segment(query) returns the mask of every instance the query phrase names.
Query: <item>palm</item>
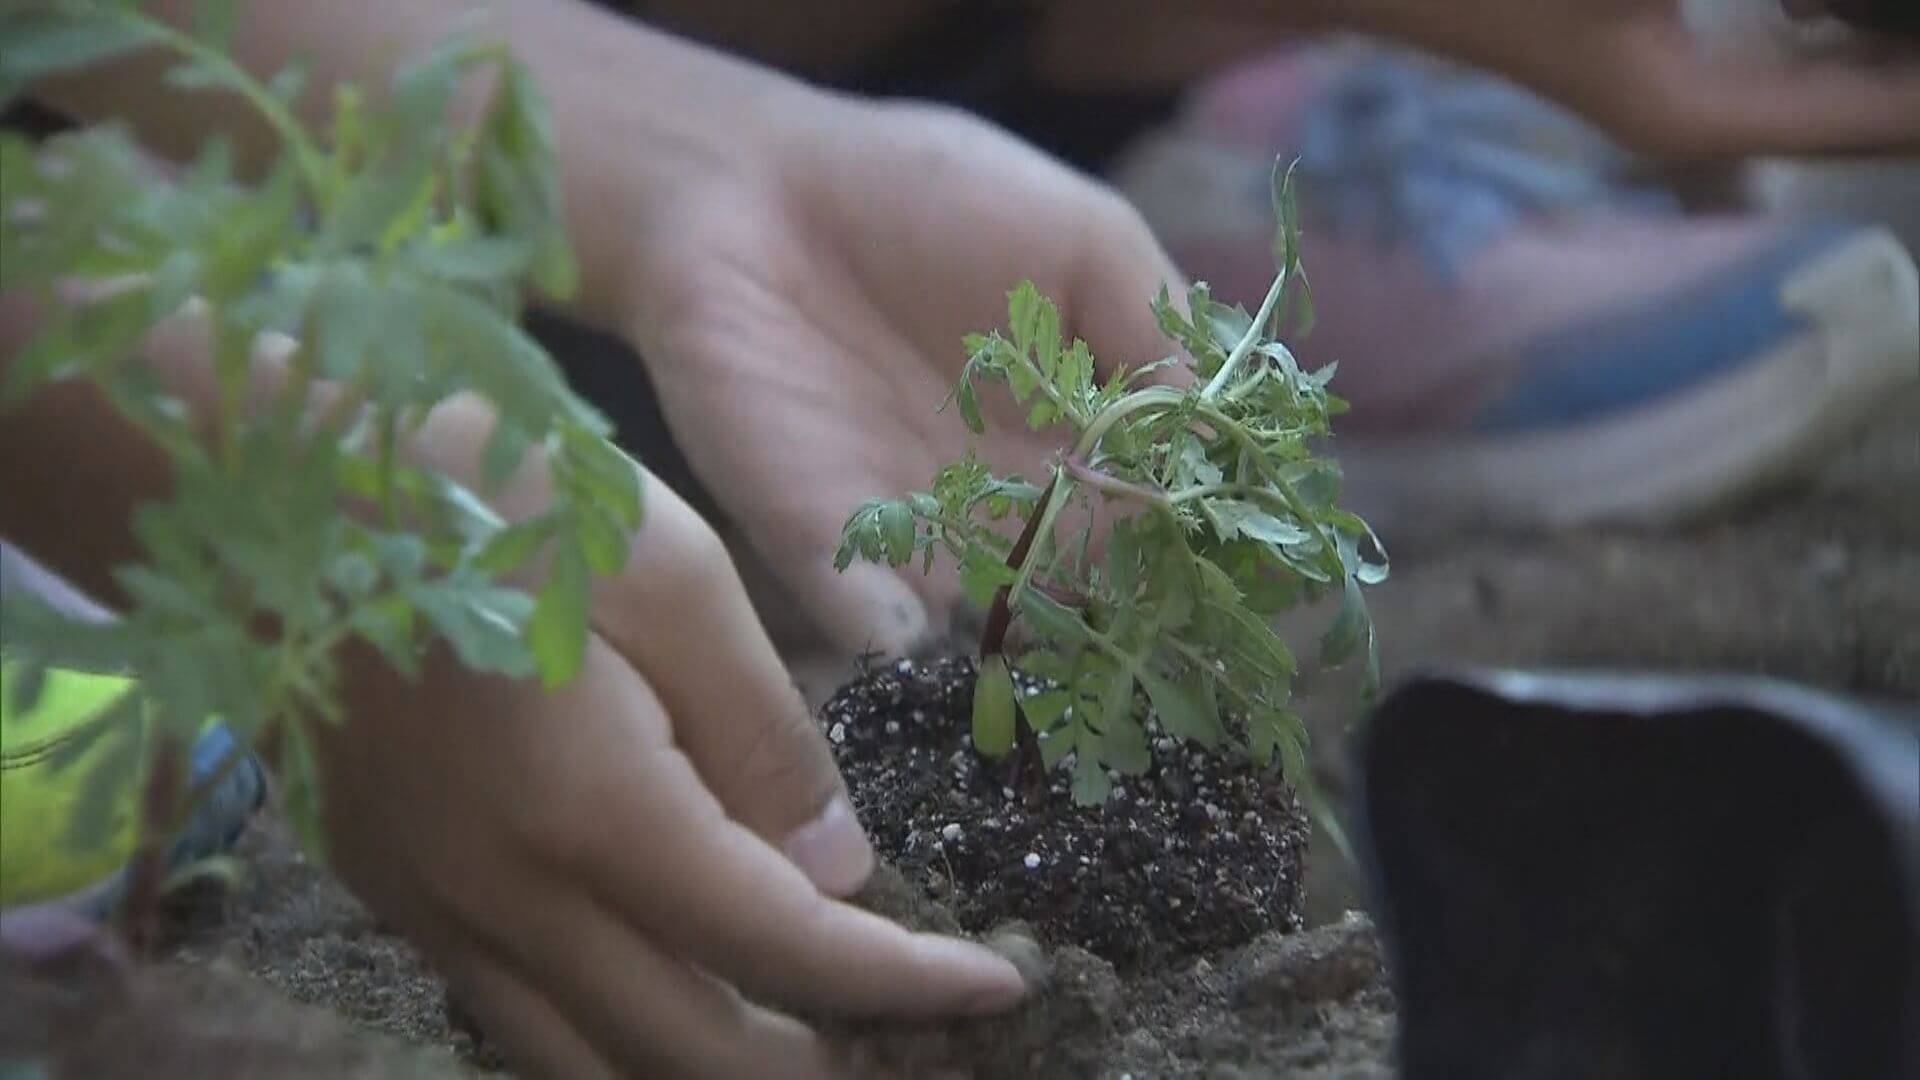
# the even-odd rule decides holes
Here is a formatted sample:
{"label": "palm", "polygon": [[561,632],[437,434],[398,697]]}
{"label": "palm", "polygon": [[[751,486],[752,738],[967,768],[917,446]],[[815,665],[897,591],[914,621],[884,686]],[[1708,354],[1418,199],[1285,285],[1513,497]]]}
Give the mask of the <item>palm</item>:
{"label": "palm", "polygon": [[[1068,331],[1086,338],[1105,362],[1140,363],[1159,347],[1145,301],[1171,273],[1142,225],[1107,193],[1003,135],[951,116],[895,107],[875,110],[866,124],[838,126],[834,139],[796,139],[782,149],[779,188],[713,193],[674,234],[688,244],[658,243],[643,258],[659,269],[638,334],[642,354],[651,357],[671,427],[701,478],[805,607],[846,647],[901,648],[903,626],[834,577],[829,560],[847,513],[863,499],[925,485],[937,466],[965,451],[969,437],[958,418],[933,415],[963,363],[962,334],[1000,324],[1007,289],[1024,276],[1061,302]],[[1050,434],[1026,432],[1004,408],[979,448],[995,469],[1033,473],[1058,443]],[[949,610],[954,594],[948,575],[908,575],[935,620]]]}

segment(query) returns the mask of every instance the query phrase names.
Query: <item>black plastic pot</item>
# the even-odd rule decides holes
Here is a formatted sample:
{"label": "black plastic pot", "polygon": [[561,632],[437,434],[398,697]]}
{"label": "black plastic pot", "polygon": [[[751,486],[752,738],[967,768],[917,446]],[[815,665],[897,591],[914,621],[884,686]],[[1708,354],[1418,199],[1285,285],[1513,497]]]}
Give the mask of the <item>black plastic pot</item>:
{"label": "black plastic pot", "polygon": [[1748,679],[1457,671],[1408,680],[1380,703],[1359,739],[1359,842],[1401,1006],[1401,1059],[1406,1080],[1434,1078],[1909,1078],[1920,1074],[1920,711],[1854,702],[1779,683]]}

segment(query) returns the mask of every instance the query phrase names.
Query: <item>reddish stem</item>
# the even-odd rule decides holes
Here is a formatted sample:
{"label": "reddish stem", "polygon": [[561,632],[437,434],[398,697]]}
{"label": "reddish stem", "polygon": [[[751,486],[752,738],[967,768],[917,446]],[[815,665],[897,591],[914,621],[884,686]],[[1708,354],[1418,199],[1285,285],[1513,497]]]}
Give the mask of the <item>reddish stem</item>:
{"label": "reddish stem", "polygon": [[169,731],[157,734],[139,806],[141,817],[138,844],[128,866],[125,893],[121,902],[121,933],[136,957],[146,957],[158,934],[160,896],[165,871],[164,856],[181,791],[183,772],[179,738]]}
{"label": "reddish stem", "polygon": [[[1044,795],[1044,761],[1035,735],[1016,694],[1016,741],[1019,751],[1011,766],[1010,785],[1025,788],[1029,801],[1036,801]],[[983,630],[979,648],[980,659],[1003,653],[1005,638],[1011,622],[1010,586],[1003,586],[996,590]],[[1022,531],[1007,557],[1007,566],[1017,573],[1035,542],[1058,480],[1056,475],[1038,497]]]}

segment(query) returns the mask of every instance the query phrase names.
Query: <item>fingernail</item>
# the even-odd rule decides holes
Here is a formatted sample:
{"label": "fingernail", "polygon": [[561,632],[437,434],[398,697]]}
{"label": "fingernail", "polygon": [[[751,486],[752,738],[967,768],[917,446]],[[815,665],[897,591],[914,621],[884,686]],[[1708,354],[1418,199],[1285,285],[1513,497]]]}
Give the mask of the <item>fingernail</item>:
{"label": "fingernail", "polygon": [[960,997],[957,1011],[966,1015],[982,1015],[1002,1012],[1016,1004],[1025,996],[1026,986],[1019,970],[1008,959],[981,945],[953,938],[925,935],[919,941],[932,965],[952,972],[956,980],[969,985],[970,989]]}
{"label": "fingernail", "polygon": [[928,634],[929,620],[925,605],[909,585],[895,572],[879,566],[861,564],[848,567],[834,584],[834,588],[844,599],[833,614],[836,624],[828,628],[836,643],[844,647],[876,652],[890,656],[902,655],[914,649]]}
{"label": "fingernail", "polygon": [[873,850],[846,797],[843,793],[834,797],[816,818],[792,832],[783,847],[787,856],[826,896],[843,897],[856,892],[870,876],[874,863]]}

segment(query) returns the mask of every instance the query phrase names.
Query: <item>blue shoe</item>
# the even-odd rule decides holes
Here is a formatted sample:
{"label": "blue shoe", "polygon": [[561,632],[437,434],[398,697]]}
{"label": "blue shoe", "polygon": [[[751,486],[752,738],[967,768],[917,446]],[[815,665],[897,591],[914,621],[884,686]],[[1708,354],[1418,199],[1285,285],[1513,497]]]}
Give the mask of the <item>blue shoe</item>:
{"label": "blue shoe", "polygon": [[1529,526],[1613,520],[1666,521],[1700,514],[1809,469],[1891,399],[1920,385],[1920,290],[1911,258],[1884,228],[1743,216],[1685,217],[1669,197],[1631,182],[1632,162],[1586,125],[1509,84],[1393,49],[1314,46],[1274,54],[1201,87],[1180,122],[1133,151],[1116,177],[1185,271],[1235,302],[1256,303],[1271,275],[1267,174],[1276,155],[1296,159],[1306,228],[1302,251],[1319,319],[1293,346],[1307,365],[1341,364],[1332,388],[1354,404],[1332,449],[1348,475],[1347,500],[1382,527],[1443,517]]}

